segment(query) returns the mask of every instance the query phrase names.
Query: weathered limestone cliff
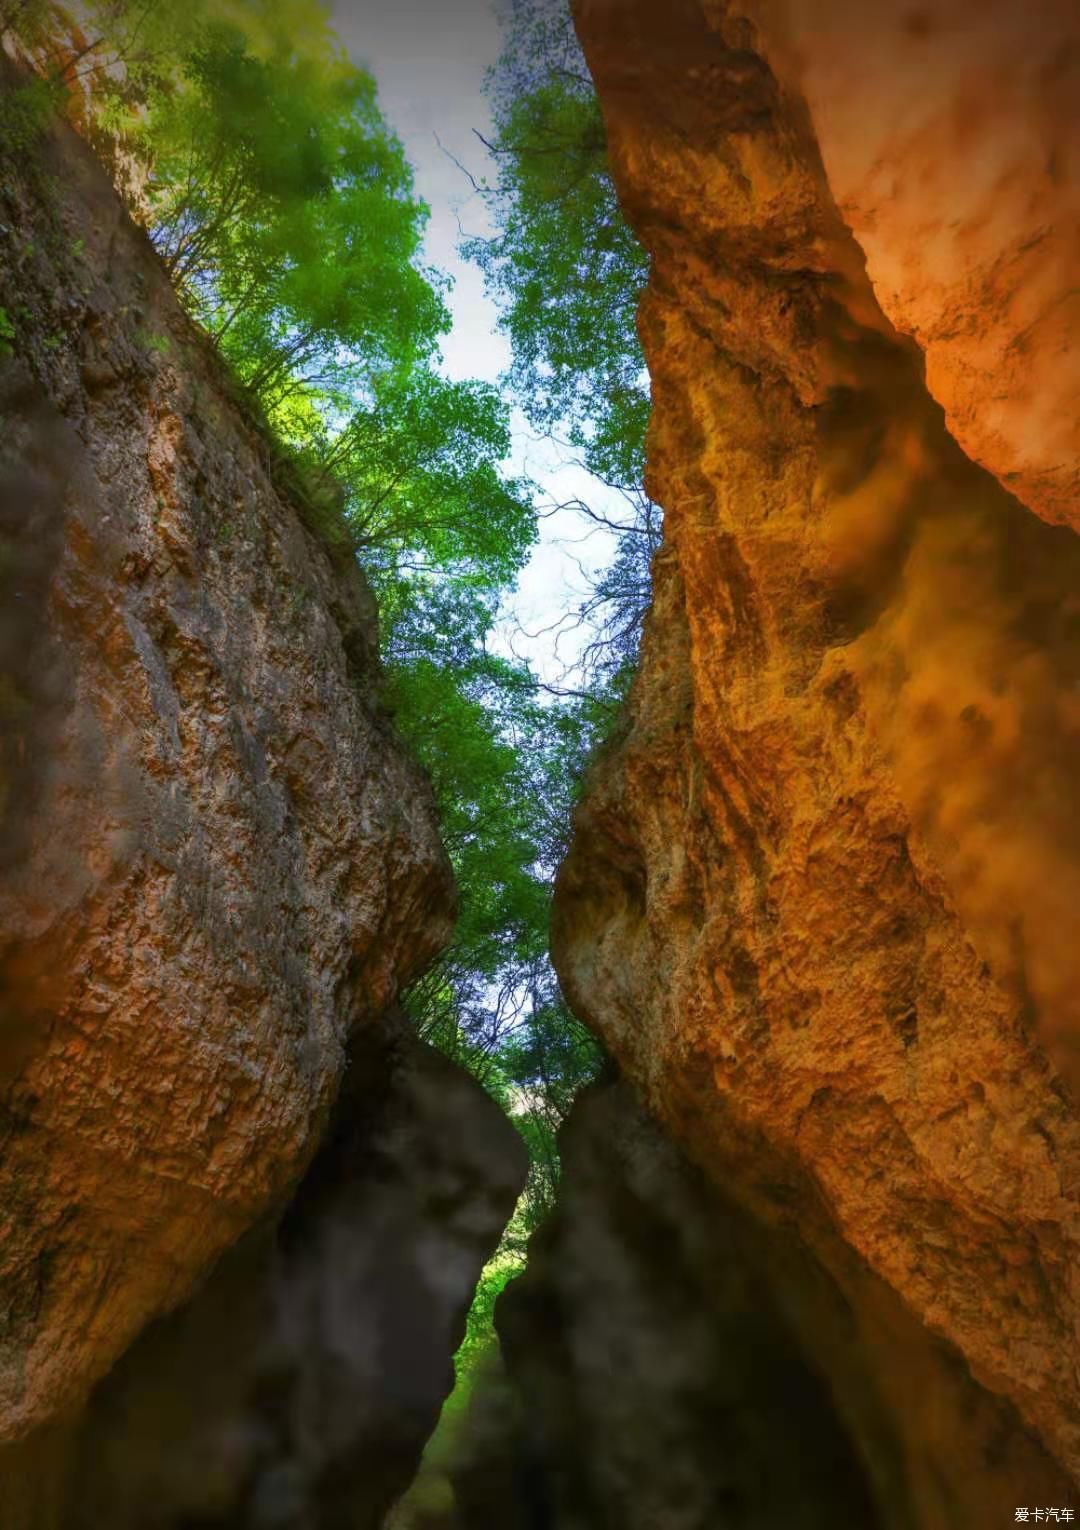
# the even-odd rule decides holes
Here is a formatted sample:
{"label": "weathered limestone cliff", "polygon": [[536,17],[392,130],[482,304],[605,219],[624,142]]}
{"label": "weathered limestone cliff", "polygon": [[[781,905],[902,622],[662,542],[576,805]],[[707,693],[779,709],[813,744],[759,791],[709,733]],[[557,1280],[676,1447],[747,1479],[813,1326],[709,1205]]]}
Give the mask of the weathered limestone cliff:
{"label": "weathered limestone cliff", "polygon": [[[373,1524],[414,1463],[449,1385],[449,1362],[475,1281],[511,1210],[525,1172],[518,1136],[476,1086],[408,1038],[372,1040],[401,986],[430,961],[449,936],[455,895],[429,788],[379,709],[374,602],[350,552],[335,547],[177,302],[148,240],[129,220],[96,160],[65,126],[0,158],[0,303],[16,336],[0,362],[0,704],[3,726],[0,868],[0,1443],[0,1517],[4,1524],[96,1524],[255,1523],[273,1473],[291,1489],[268,1496],[295,1509],[293,1523]],[[181,1305],[229,1249],[195,1304],[131,1352],[81,1426],[74,1422],[89,1393],[152,1319]],[[67,1467],[74,1471],[73,1505],[60,1520]],[[348,1488],[352,1518],[326,1517]],[[332,1134],[312,1165],[337,1101]]]}
{"label": "weathered limestone cliff", "polygon": [[754,10],[765,54],[775,71],[805,95],[833,197],[864,253],[877,299],[897,330],[914,336],[925,354],[927,387],[945,410],[948,428],[968,454],[1045,519],[1080,529],[1080,303],[1075,267],[1080,218],[1080,26],[1074,4],[1042,0],[1021,6],[1010,0],[936,0],[931,6],[913,7],[905,0],[761,0]]}
{"label": "weathered limestone cliff", "polygon": [[[903,283],[919,272],[918,163],[887,158],[912,124],[883,110],[858,142],[848,103],[872,96],[890,36],[866,18],[837,49],[837,75],[798,4],[757,21],[738,0],[576,0],[578,26],[603,104],[622,203],[654,262],[641,320],[654,389],[650,488],[667,513],[654,605],[625,734],[596,769],[557,894],[553,946],[565,988],[650,1106],[755,1230],[760,1279],[831,1394],[865,1463],[882,1525],[929,1528],[991,1522],[1017,1504],[1074,1504],[1080,1475],[1080,1135],[1075,1092],[1080,1082],[1080,541],[1012,497],[1061,522],[1077,467],[1062,429],[1028,430],[1019,379],[1062,418],[1052,359],[1070,308],[1053,309],[1054,281],[1028,283],[1010,207],[952,250],[922,294]],[[901,82],[919,76],[918,123],[952,113],[930,208],[963,178],[961,105],[980,57],[1004,58],[1027,10],[985,6],[972,44],[935,47],[937,7],[909,26]],[[1058,160],[1030,169],[1031,215],[1074,264],[1072,185],[1052,222]],[[877,218],[844,220],[861,167],[876,167]],[[988,150],[968,188],[980,208],[994,197],[997,157]],[[1030,343],[1035,361],[1000,374],[995,355]],[[1016,304],[994,302],[990,270],[1016,285]],[[1024,63],[1014,102],[1039,79]],[[973,282],[960,298],[952,258]],[[975,304],[957,329],[952,304]]]}

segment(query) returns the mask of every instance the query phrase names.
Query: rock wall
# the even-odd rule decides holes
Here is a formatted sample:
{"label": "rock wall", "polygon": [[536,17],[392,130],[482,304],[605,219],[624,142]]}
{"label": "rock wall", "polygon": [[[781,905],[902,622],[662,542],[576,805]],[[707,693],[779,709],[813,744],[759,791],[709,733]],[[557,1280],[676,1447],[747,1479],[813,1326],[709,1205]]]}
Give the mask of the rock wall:
{"label": "rock wall", "polygon": [[[280,1210],[307,1168],[339,1089],[352,1037],[375,1021],[448,939],[455,895],[429,788],[378,709],[374,602],[351,555],[314,530],[314,513],[178,305],[147,238],[132,225],[91,153],[63,126],[18,145],[5,112],[0,183],[0,300],[15,336],[0,364],[0,517],[3,537],[0,678],[4,793],[0,888],[0,1438],[13,1439],[76,1409],[149,1319],[181,1303],[215,1260],[261,1218]],[[3,58],[5,91],[20,84]]]}
{"label": "rock wall", "polygon": [[[465,1316],[483,1265],[493,1252],[525,1181],[525,1151],[518,1135],[476,1081],[397,1023],[367,1029],[356,1038],[330,1130],[282,1221],[257,1227],[226,1254],[190,1305],[150,1326],[98,1389],[80,1426],[21,1445],[21,1498],[12,1486],[2,1523],[14,1530],[180,1530],[308,1530],[322,1526],[377,1530],[394,1499],[408,1486],[453,1380],[451,1357],[464,1335]],[[35,1453],[49,1471],[32,1470]],[[0,1508],[5,1501],[0,1456]]]}
{"label": "rock wall", "polygon": [[936,0],[932,6],[914,7],[905,0],[764,0],[755,10],[766,55],[778,74],[801,90],[808,105],[831,191],[864,253],[876,296],[897,330],[915,337],[925,355],[927,387],[945,410],[948,427],[965,451],[1043,518],[1080,529],[1080,299],[1075,280],[1075,255],[1080,229],[1080,15],[1069,1]]}
{"label": "rock wall", "polygon": [[[556,896],[553,948],[565,989],[659,1118],[758,1229],[770,1288],[864,1458],[882,1525],[932,1527],[989,1522],[1016,1505],[1080,1504],[1078,1327],[1080,947],[1079,544],[1072,532],[1044,523],[959,448],[927,387],[922,353],[879,306],[861,250],[837,207],[806,99],[794,90],[796,39],[757,26],[734,0],[576,0],[578,28],[602,99],[620,197],[653,262],[641,323],[654,389],[649,486],[667,516],[652,613],[625,734],[595,769]],[[963,50],[934,52],[919,109],[932,116]],[[829,92],[866,90],[857,28]]]}
{"label": "rock wall", "polygon": [[456,1530],[718,1530],[768,1530],[788,1523],[807,1530],[843,1523],[873,1530],[876,1520],[864,1477],[822,1381],[808,1367],[761,1278],[752,1230],[657,1129],[624,1081],[595,1086],[580,1097],[560,1135],[561,1179],[558,1209],[530,1242],[528,1270],[504,1291],[496,1310],[505,1374],[481,1381],[473,1400],[467,1458],[455,1473]]}

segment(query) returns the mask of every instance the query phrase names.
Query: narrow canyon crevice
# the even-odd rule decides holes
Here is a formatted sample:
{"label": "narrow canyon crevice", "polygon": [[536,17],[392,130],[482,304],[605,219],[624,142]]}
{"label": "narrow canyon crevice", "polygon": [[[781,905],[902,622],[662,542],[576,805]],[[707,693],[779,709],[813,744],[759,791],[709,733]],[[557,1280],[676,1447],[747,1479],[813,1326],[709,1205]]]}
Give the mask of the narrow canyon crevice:
{"label": "narrow canyon crevice", "polygon": [[[407,1530],[969,1530],[1034,1504],[1080,1507],[1080,620],[1075,251],[1080,222],[1080,22],[1065,0],[912,9],[898,0],[574,0],[575,20],[601,102],[618,197],[652,265],[639,320],[654,394],[647,488],[665,516],[640,664],[623,718],[591,766],[555,893],[551,949],[567,999],[611,1058],[562,1128],[559,1202],[496,1308],[501,1355],[480,1377],[448,1471],[449,1499]],[[448,1392],[470,1301],[526,1179],[522,1138],[467,1072],[415,1036],[399,1000],[450,940],[456,896],[431,789],[381,705],[376,602],[357,562],[193,323],[85,141],[56,122],[31,157],[0,147],[0,311],[20,314],[18,354],[0,359],[0,1521],[9,1530],[379,1530],[413,1477]]]}

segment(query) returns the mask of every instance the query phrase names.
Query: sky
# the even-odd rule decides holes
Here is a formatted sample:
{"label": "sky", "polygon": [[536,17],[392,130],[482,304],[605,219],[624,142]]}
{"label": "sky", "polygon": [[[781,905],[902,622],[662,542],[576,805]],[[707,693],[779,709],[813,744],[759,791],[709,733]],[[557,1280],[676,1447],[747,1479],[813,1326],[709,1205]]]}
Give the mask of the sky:
{"label": "sky", "polygon": [[[491,0],[333,0],[334,24],[355,62],[368,68],[376,80],[383,113],[402,141],[414,169],[417,191],[432,209],[424,257],[454,279],[449,304],[454,324],[443,345],[443,369],[454,378],[474,377],[496,382],[510,360],[508,342],[497,330],[498,311],[486,296],[481,272],[458,255],[461,237],[491,233],[483,204],[459,165],[478,181],[494,174],[491,160],[477,134],[490,138],[493,128],[483,91],[485,76],[501,51],[501,30]],[[575,634],[567,631],[557,644],[547,629],[580,599],[587,585],[578,563],[587,570],[601,566],[611,554],[610,540],[599,532],[582,541],[587,528],[572,511],[541,521],[541,541],[506,605],[497,646],[530,659],[542,679],[556,684],[578,649]],[[608,493],[584,471],[564,465],[564,454],[549,443],[536,441],[519,412],[514,416],[512,471],[527,473],[540,484],[545,500],[560,504],[577,496],[599,505]]]}

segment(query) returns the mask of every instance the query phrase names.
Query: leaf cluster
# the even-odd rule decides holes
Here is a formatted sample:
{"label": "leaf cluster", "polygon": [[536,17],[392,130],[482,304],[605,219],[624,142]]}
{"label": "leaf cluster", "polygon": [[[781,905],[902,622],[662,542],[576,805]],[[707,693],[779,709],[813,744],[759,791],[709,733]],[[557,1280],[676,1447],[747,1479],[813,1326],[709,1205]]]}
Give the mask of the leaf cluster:
{"label": "leaf cluster", "polygon": [[483,191],[497,233],[491,238],[468,240],[465,250],[484,270],[490,290],[502,307],[501,323],[513,346],[510,381],[531,423],[544,433],[565,428],[572,444],[582,450],[586,466],[604,480],[637,487],[644,476],[644,441],[650,406],[644,359],[636,329],[636,308],[647,277],[647,259],[621,214],[610,173],[601,109],[578,46],[565,0],[514,0],[506,12],[508,41],[490,82],[496,133],[490,148],[497,164],[497,179]]}
{"label": "leaf cluster", "polygon": [[241,29],[217,21],[186,60],[177,82],[150,110],[137,136],[151,170],[144,190],[152,233],[168,268],[242,380],[271,405],[306,386],[324,387],[344,397],[383,372],[404,374],[430,354],[447,318],[438,283],[416,265],[426,210],[413,196],[411,175],[403,152],[380,118],[372,79],[345,60],[277,48],[266,58],[254,56]]}

